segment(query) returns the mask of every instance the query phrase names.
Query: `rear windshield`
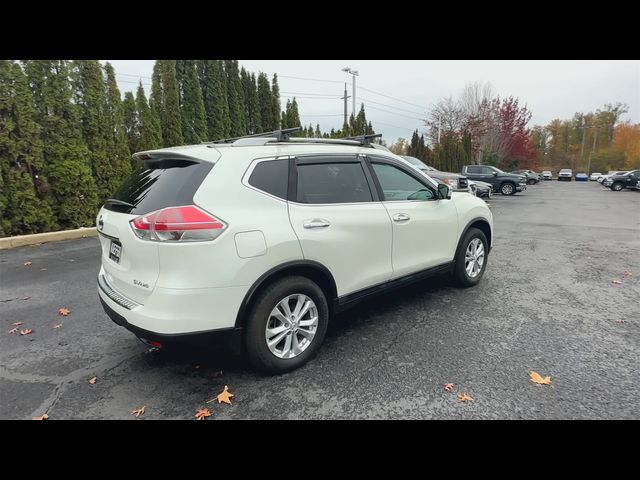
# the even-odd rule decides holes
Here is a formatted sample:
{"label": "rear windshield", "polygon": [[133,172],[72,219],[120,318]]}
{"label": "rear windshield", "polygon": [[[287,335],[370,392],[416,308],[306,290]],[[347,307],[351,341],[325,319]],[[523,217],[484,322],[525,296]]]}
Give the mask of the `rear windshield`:
{"label": "rear windshield", "polygon": [[105,202],[105,208],[110,210],[138,215],[144,214],[170,206],[188,205],[193,203],[193,197],[198,188],[213,166],[213,163],[184,160],[164,159],[160,161],[146,162],[138,161],[137,165],[118,190],[111,198],[125,203],[124,205],[117,202]]}

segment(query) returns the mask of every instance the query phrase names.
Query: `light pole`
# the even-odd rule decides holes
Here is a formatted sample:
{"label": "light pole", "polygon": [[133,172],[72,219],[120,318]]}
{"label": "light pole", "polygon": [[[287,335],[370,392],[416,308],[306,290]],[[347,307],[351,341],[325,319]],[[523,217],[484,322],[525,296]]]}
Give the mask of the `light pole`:
{"label": "light pole", "polygon": [[349,67],[344,67],[342,71],[352,75],[352,84],[353,88],[352,101],[353,107],[352,112],[355,120],[356,112],[356,76],[358,76],[359,72],[355,70],[353,70]]}

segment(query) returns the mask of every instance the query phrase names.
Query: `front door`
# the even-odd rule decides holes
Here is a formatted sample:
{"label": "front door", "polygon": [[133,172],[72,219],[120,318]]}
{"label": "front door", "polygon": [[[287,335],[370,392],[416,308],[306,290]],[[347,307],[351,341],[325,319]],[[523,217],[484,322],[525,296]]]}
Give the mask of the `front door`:
{"label": "front door", "polygon": [[435,187],[425,179],[421,179],[410,170],[378,157],[371,157],[371,165],[383,194],[383,204],[387,210],[393,226],[393,246],[392,251],[393,279],[452,261],[455,253],[458,227],[457,212],[453,201],[449,199],[439,199]]}

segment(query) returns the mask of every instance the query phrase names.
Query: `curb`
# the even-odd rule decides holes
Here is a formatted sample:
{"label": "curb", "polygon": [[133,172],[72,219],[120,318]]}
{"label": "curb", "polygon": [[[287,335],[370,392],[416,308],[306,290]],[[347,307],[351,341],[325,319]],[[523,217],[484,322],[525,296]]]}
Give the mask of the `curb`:
{"label": "curb", "polygon": [[78,229],[34,234],[10,237],[4,238],[0,238],[0,250],[13,248],[15,247],[32,245],[51,242],[97,236],[97,231],[95,227],[84,228]]}

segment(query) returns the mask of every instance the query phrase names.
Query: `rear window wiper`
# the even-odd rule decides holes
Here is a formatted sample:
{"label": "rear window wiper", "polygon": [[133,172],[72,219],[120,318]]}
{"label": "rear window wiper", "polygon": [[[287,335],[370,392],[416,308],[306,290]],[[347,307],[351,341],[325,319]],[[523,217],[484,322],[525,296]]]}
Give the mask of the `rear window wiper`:
{"label": "rear window wiper", "polygon": [[128,202],[123,201],[121,200],[110,198],[105,201],[105,205],[108,204],[127,207],[131,208],[135,208],[136,206]]}

